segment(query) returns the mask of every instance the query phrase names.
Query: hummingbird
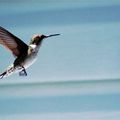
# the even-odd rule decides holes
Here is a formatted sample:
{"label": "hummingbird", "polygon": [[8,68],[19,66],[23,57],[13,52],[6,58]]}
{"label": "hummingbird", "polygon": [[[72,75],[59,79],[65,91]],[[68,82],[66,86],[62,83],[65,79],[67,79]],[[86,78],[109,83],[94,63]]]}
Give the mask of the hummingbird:
{"label": "hummingbird", "polygon": [[0,74],[0,78],[3,78],[8,76],[14,73],[19,73],[19,76],[27,76],[26,68],[27,69],[29,67],[35,62],[38,52],[43,40],[47,38],[60,35],[60,34],[45,35],[41,34],[40,36],[40,34],[36,35],[33,36],[28,46],[26,43],[25,43],[20,39],[4,28],[0,26],[0,44],[2,45],[10,51],[11,51],[13,55],[15,58],[14,62],[9,66],[8,67],[4,72]]}

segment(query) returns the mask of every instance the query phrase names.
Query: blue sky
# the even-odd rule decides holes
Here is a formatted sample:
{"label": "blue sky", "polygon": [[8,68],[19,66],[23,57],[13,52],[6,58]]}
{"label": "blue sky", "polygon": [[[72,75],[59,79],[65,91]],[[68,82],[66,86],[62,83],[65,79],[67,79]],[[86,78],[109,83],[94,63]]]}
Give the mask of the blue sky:
{"label": "blue sky", "polygon": [[[119,43],[120,33],[119,35],[120,27],[120,16],[117,14],[120,9],[120,1],[107,1],[107,0],[99,2],[97,1],[79,1],[75,2],[71,1],[70,2],[64,1],[52,2],[45,0],[47,1],[40,1],[36,2],[36,3],[32,1],[28,4],[29,3],[21,1],[16,2],[12,1],[11,3],[7,2],[1,2],[0,13],[0,24],[4,27],[23,40],[24,42],[29,43],[29,41],[34,34],[45,34],[60,33],[62,36],[55,37],[44,41],[39,53],[37,62],[29,69],[27,70],[29,79],[36,78],[36,81],[55,80],[69,80],[78,79],[76,80],[84,79],[88,79],[115,78],[119,78],[120,68],[119,59],[120,61],[119,49],[120,51]],[[1,72],[14,60],[11,54],[6,52],[7,51],[0,46],[1,56],[0,63],[2,63],[1,68]],[[18,78],[18,75],[12,75],[9,79],[14,79]],[[25,77],[21,79],[26,79]],[[4,52],[6,54],[2,54]],[[10,60],[6,59],[9,58]]]}

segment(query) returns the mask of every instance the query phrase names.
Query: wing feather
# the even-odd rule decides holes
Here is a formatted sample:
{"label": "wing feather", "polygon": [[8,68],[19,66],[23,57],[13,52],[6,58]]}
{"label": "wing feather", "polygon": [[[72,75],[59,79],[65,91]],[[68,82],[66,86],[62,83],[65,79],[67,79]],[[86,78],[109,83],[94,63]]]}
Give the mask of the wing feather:
{"label": "wing feather", "polygon": [[2,44],[2,45],[13,53],[13,55],[17,57],[26,52],[27,54],[28,46],[29,45],[27,45],[21,40],[5,29],[1,27],[0,28],[0,44]]}

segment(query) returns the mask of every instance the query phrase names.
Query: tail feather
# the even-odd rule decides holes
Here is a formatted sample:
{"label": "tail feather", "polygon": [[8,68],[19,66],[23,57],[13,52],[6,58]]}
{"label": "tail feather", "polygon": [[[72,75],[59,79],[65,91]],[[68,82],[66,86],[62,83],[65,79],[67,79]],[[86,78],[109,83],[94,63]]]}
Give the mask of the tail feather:
{"label": "tail feather", "polygon": [[1,79],[10,75],[14,72],[14,68],[13,64],[9,66],[6,71],[1,74],[0,75],[0,79]]}
{"label": "tail feather", "polygon": [[0,79],[1,79],[8,73],[6,71],[1,74],[0,75]]}
{"label": "tail feather", "polygon": [[14,73],[19,72],[19,75],[22,76],[27,76],[27,73],[24,67],[20,66],[18,67],[14,67],[13,63],[12,65],[9,66],[6,71],[1,74],[0,75],[0,79],[1,79],[10,75]]}

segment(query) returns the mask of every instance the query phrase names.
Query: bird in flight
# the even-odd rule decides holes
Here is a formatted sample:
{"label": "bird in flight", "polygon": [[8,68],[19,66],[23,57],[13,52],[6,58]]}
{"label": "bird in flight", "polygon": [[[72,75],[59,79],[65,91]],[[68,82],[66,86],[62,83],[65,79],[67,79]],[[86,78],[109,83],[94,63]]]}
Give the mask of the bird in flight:
{"label": "bird in flight", "polygon": [[14,73],[19,72],[19,75],[22,76],[27,76],[26,68],[27,68],[32,65],[35,61],[40,47],[43,40],[44,39],[54,36],[57,36],[61,34],[44,35],[37,35],[33,36],[29,44],[30,45],[25,44],[22,40],[17,37],[4,28],[2,27],[0,27],[0,44],[2,45],[10,51],[11,51],[15,58],[14,62],[9,66],[8,67],[1,75],[0,73],[0,78],[3,78],[8,76]]}

